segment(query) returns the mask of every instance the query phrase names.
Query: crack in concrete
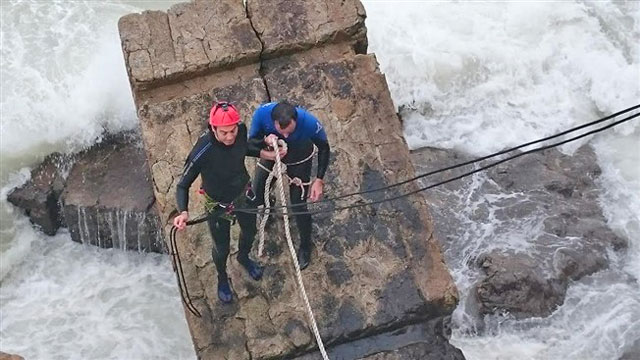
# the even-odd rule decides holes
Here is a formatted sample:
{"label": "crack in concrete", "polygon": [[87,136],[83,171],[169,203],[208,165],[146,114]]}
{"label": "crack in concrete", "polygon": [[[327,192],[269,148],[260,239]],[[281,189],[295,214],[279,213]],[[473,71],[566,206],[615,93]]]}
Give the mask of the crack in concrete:
{"label": "crack in concrete", "polygon": [[174,55],[173,57],[175,62],[178,58],[178,55],[176,51],[176,46],[177,40],[174,36],[172,28],[171,23],[169,20],[169,13],[167,12],[165,17],[166,17],[167,26],[169,31],[169,34],[171,39],[171,43]]}
{"label": "crack in concrete", "polygon": [[186,129],[188,134],[189,140],[192,144],[193,145],[192,133],[189,126],[189,122],[187,119],[185,122]]}
{"label": "crack in concrete", "polygon": [[258,72],[262,80],[267,96],[268,102],[272,102],[272,99],[266,79],[265,74],[264,63],[264,59],[263,55],[265,51],[265,46],[264,42],[252,21],[252,18],[249,9],[249,0],[244,1],[246,16],[249,21],[250,25],[259,41],[261,45],[261,49],[258,58],[260,64]]}

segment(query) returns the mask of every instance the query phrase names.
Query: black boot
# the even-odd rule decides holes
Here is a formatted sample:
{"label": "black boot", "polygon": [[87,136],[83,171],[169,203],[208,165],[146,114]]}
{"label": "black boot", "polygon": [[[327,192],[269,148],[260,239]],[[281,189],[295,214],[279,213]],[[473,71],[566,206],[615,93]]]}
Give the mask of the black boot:
{"label": "black boot", "polygon": [[263,268],[256,262],[252,260],[248,257],[238,256],[237,258],[239,263],[245,268],[251,278],[256,281],[261,279],[263,275]]}
{"label": "black boot", "polygon": [[231,303],[233,299],[233,295],[231,289],[227,276],[226,275],[218,278],[218,296],[221,302],[225,303],[226,304]]}
{"label": "black boot", "polygon": [[311,250],[310,248],[300,247],[297,256],[300,269],[303,270],[309,266],[311,258]]}

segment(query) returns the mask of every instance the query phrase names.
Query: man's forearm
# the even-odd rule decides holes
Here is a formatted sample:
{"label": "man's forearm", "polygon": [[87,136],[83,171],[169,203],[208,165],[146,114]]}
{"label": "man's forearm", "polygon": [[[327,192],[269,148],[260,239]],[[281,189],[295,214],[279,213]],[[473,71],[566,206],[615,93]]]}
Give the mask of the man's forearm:
{"label": "man's forearm", "polygon": [[178,205],[178,211],[182,213],[188,210],[188,206],[189,198],[188,189],[181,186],[177,186],[176,193],[177,207]]}
{"label": "man's forearm", "polygon": [[317,178],[323,179],[326,172],[328,168],[330,157],[330,147],[328,141],[316,140],[314,142],[318,148],[318,155]]}

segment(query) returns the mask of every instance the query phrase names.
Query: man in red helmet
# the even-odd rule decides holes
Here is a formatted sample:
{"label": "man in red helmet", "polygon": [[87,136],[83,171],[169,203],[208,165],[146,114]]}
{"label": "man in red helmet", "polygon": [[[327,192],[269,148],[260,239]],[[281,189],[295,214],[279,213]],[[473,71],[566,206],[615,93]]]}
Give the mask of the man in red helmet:
{"label": "man in red helmet", "polygon": [[180,230],[184,229],[189,218],[188,209],[188,190],[199,174],[202,180],[202,189],[206,198],[205,207],[208,211],[222,216],[212,216],[207,220],[214,243],[212,254],[218,275],[218,296],[223,303],[230,303],[233,297],[226,270],[226,266],[230,245],[230,228],[233,218],[237,219],[241,229],[237,259],[255,281],[261,279],[263,271],[261,266],[249,257],[256,231],[256,215],[233,211],[233,206],[246,208],[254,205],[249,176],[244,163],[245,156],[259,157],[263,145],[261,141],[247,141],[247,126],[241,122],[238,111],[232,104],[225,102],[217,102],[210,111],[209,128],[200,137],[187,158],[182,176],[177,186],[177,202],[180,213],[174,220],[174,225]]}

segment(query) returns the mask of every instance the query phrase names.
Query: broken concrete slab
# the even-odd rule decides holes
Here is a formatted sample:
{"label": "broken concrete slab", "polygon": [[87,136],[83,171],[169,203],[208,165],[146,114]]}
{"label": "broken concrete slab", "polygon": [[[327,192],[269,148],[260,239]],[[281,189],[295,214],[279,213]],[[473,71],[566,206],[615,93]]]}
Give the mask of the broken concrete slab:
{"label": "broken concrete slab", "polygon": [[141,141],[133,134],[122,134],[105,140],[101,143],[77,155],[66,182],[65,188],[60,197],[66,225],[69,229],[72,240],[82,243],[108,248],[114,247],[128,250],[165,252],[158,227],[159,221],[156,211],[153,207],[155,201],[151,185],[150,175],[143,150],[138,145]]}
{"label": "broken concrete slab", "polygon": [[251,22],[263,45],[263,58],[267,59],[333,43],[348,43],[359,53],[365,53],[367,48],[366,28],[364,23],[366,15],[363,5],[357,0],[294,1],[278,0],[247,0],[247,9]]}
{"label": "broken concrete slab", "polygon": [[[316,19],[335,17],[328,12],[339,1],[305,5],[314,15],[301,22],[310,24],[306,34],[269,30],[282,45],[271,47],[271,40],[263,37],[268,26],[275,27],[278,19],[273,11],[257,12],[262,3],[248,1],[248,7],[256,37],[265,47],[264,61],[247,64],[242,61],[230,67],[153,89],[133,86],[146,150],[153,178],[158,209],[167,233],[175,205],[175,189],[185,159],[199,135],[207,126],[207,114],[214,100],[232,100],[238,105],[243,119],[248,120],[253,110],[263,102],[288,99],[306,107],[318,117],[326,127],[332,147],[332,161],[326,179],[326,196],[382,186],[413,176],[414,172],[384,77],[379,70],[374,56],[358,55],[357,43],[362,41],[364,12],[358,13],[358,1],[340,2],[354,9],[325,27],[316,24]],[[428,210],[422,196],[413,196],[374,207],[316,215],[314,260],[303,276],[323,339],[330,347],[402,327],[410,323],[444,318],[453,311],[457,300],[456,289],[442,259]],[[265,273],[261,282],[251,281],[233,258],[229,259],[229,270],[236,302],[224,306],[217,300],[215,271],[211,258],[211,238],[205,225],[197,225],[179,234],[178,246],[192,302],[202,312],[202,319],[185,312],[199,358],[267,359],[298,356],[313,351],[315,344],[294,279],[290,257],[284,243],[280,221],[276,221],[266,246]],[[197,180],[191,188],[190,213],[202,213],[202,197],[197,194]],[[380,199],[379,194],[358,197],[357,201]],[[122,34],[123,41],[133,36]],[[400,191],[415,189],[409,185]],[[128,52],[123,43],[126,62]],[[121,26],[121,31],[134,31]]]}
{"label": "broken concrete slab", "polygon": [[195,77],[233,65],[246,64],[257,61],[262,48],[260,42],[254,33],[242,2],[230,0],[211,1],[199,0],[194,2],[174,4],[167,12],[157,11],[146,11],[140,14],[130,14],[120,19],[119,26],[127,70],[132,87],[141,90]]}

